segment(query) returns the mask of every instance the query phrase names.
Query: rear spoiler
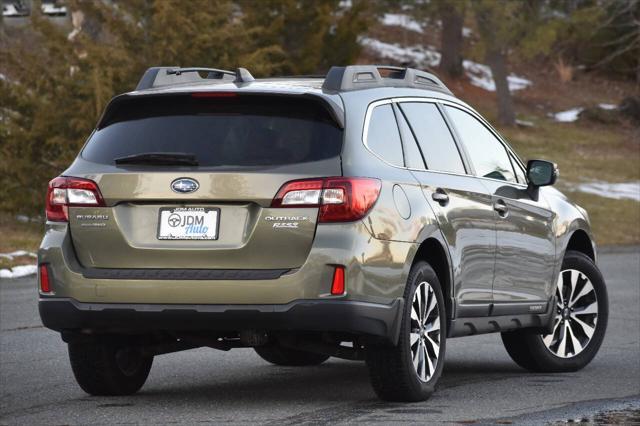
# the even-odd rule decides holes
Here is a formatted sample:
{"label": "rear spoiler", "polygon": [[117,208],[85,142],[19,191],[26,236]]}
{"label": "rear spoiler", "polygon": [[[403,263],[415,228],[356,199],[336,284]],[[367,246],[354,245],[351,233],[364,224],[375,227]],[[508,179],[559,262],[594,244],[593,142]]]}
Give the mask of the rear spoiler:
{"label": "rear spoiler", "polygon": [[[246,97],[254,97],[252,96],[291,98],[299,97],[317,102],[326,110],[340,129],[344,129],[345,123],[345,115],[343,107],[333,100],[326,96],[309,93],[298,94],[296,93],[276,93],[254,92],[242,92],[239,96]],[[158,98],[176,96],[188,96],[192,92],[173,92],[169,93],[149,93],[139,94],[127,93],[119,95],[111,99],[97,123],[96,130],[103,128],[109,121],[113,112],[117,106],[130,100],[151,97]]]}

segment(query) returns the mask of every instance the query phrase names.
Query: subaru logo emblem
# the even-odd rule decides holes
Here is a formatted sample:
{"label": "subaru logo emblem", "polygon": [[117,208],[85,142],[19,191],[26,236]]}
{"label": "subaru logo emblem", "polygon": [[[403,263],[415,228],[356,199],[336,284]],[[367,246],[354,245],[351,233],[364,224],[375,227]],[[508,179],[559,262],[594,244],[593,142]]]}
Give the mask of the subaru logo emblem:
{"label": "subaru logo emblem", "polygon": [[174,192],[181,193],[190,193],[194,192],[199,188],[199,184],[196,180],[189,178],[179,178],[174,180],[171,184],[171,188]]}

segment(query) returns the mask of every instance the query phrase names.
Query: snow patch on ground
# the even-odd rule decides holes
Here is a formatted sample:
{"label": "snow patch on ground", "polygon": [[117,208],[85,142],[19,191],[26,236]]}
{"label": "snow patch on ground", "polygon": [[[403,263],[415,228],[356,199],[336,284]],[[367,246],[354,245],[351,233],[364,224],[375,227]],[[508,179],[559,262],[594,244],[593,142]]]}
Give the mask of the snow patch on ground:
{"label": "snow patch on ground", "polygon": [[602,197],[616,199],[630,199],[640,202],[640,181],[620,183],[613,183],[601,181],[596,181],[592,182],[574,185],[574,188],[582,192],[594,194]]}
{"label": "snow patch on ground", "polygon": [[598,106],[602,109],[605,110],[612,110],[617,109],[617,105],[613,104],[600,103]]}
{"label": "snow patch on ground", "polygon": [[517,119],[515,120],[517,125],[525,127],[534,127],[535,125],[535,123],[531,121],[525,120]]}
{"label": "snow patch on ground", "polygon": [[33,258],[37,258],[37,254],[23,250],[18,250],[13,252],[7,253],[0,253],[0,258],[4,258],[9,260],[13,260],[15,257],[19,257],[28,256]]}
{"label": "snow patch on ground", "polygon": [[580,113],[585,109],[581,107],[571,109],[553,114],[554,121],[563,122],[573,122],[577,120]]}
{"label": "snow patch on ground", "polygon": [[418,45],[404,47],[397,44],[386,43],[376,39],[365,37],[360,40],[362,45],[372,50],[381,57],[391,59],[398,62],[409,62],[423,66],[434,67],[438,65],[440,61],[440,53],[432,49],[426,49]]}
{"label": "snow patch on ground", "polygon": [[385,13],[380,19],[381,23],[386,26],[399,26],[411,31],[422,33],[423,29],[422,25],[411,17],[407,15],[403,14],[399,14]]}
{"label": "snow patch on ground", "polygon": [[[496,88],[490,67],[487,65],[481,64],[468,60],[463,60],[463,66],[473,85],[480,87],[488,91],[495,91]],[[533,84],[531,81],[525,78],[510,74],[507,78],[510,91],[515,91],[524,89]]]}
{"label": "snow patch on ground", "polygon": [[37,273],[37,265],[26,265],[16,266],[10,269],[0,269],[0,279],[7,279],[23,277],[35,274]]}
{"label": "snow patch on ground", "polygon": [[[405,46],[383,42],[372,38],[365,37],[360,40],[362,45],[370,49],[383,58],[387,58],[399,62],[414,64],[419,67],[437,67],[440,62],[441,54],[434,48],[429,46],[425,47],[419,45]],[[495,83],[489,66],[468,60],[462,61],[467,75],[470,79],[472,84],[488,91],[496,91]],[[524,89],[533,83],[529,80],[512,74],[508,76],[508,82],[510,90],[515,91]]]}
{"label": "snow patch on ground", "polygon": [[52,3],[43,3],[41,6],[41,10],[43,14],[53,16],[65,16],[67,12],[67,8],[64,6],[56,6],[56,4]]}
{"label": "snow patch on ground", "polygon": [[[379,20],[380,23],[386,26],[399,26],[411,31],[422,33],[427,29],[427,23],[422,23],[417,21],[409,15],[405,14],[385,13]],[[469,27],[462,27],[462,33],[463,37],[468,38],[474,33]],[[441,29],[442,24],[440,20],[431,21],[429,22]]]}
{"label": "snow patch on ground", "polygon": [[[6,279],[22,277],[30,275],[37,273],[37,265],[33,264],[29,265],[22,265],[7,269],[0,269],[0,278]],[[0,258],[6,259],[10,261],[17,257],[22,257],[29,256],[27,257],[37,258],[37,254],[23,250],[18,250],[8,253],[0,253]]]}

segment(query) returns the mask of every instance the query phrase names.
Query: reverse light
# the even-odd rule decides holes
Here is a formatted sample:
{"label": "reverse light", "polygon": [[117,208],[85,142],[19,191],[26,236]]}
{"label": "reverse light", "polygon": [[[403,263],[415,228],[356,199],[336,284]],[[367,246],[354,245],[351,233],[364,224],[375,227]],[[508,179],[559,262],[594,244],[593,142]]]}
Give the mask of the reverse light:
{"label": "reverse light", "polygon": [[101,207],[105,205],[99,189],[96,183],[91,180],[71,177],[57,177],[49,182],[46,203],[46,216],[49,221],[68,222],[68,207]]}
{"label": "reverse light", "polygon": [[290,181],[283,185],[274,199],[271,206],[276,208],[289,207],[320,207],[318,221],[322,223],[355,221],[364,217],[376,202],[380,192],[381,184],[379,180],[368,178],[338,177],[330,177],[326,178]]}
{"label": "reverse light", "polygon": [[40,264],[38,268],[39,272],[39,278],[40,288],[41,292],[46,293],[50,292],[51,290],[49,275],[47,265],[45,264]]}
{"label": "reverse light", "polygon": [[343,295],[345,291],[345,270],[344,266],[336,266],[334,271],[331,289],[331,295]]}

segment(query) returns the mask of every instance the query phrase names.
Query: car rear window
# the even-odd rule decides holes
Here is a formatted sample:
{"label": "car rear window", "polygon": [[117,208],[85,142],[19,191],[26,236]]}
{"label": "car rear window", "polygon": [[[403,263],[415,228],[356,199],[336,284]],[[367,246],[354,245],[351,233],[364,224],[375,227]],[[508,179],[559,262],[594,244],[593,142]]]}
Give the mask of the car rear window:
{"label": "car rear window", "polygon": [[84,159],[97,163],[112,164],[118,158],[152,152],[194,154],[200,166],[265,166],[312,162],[339,156],[342,146],[342,131],[333,120],[325,108],[317,101],[309,99],[286,97],[249,96],[198,98],[183,95],[129,99],[114,105],[108,109],[99,127],[90,137],[81,154]]}

